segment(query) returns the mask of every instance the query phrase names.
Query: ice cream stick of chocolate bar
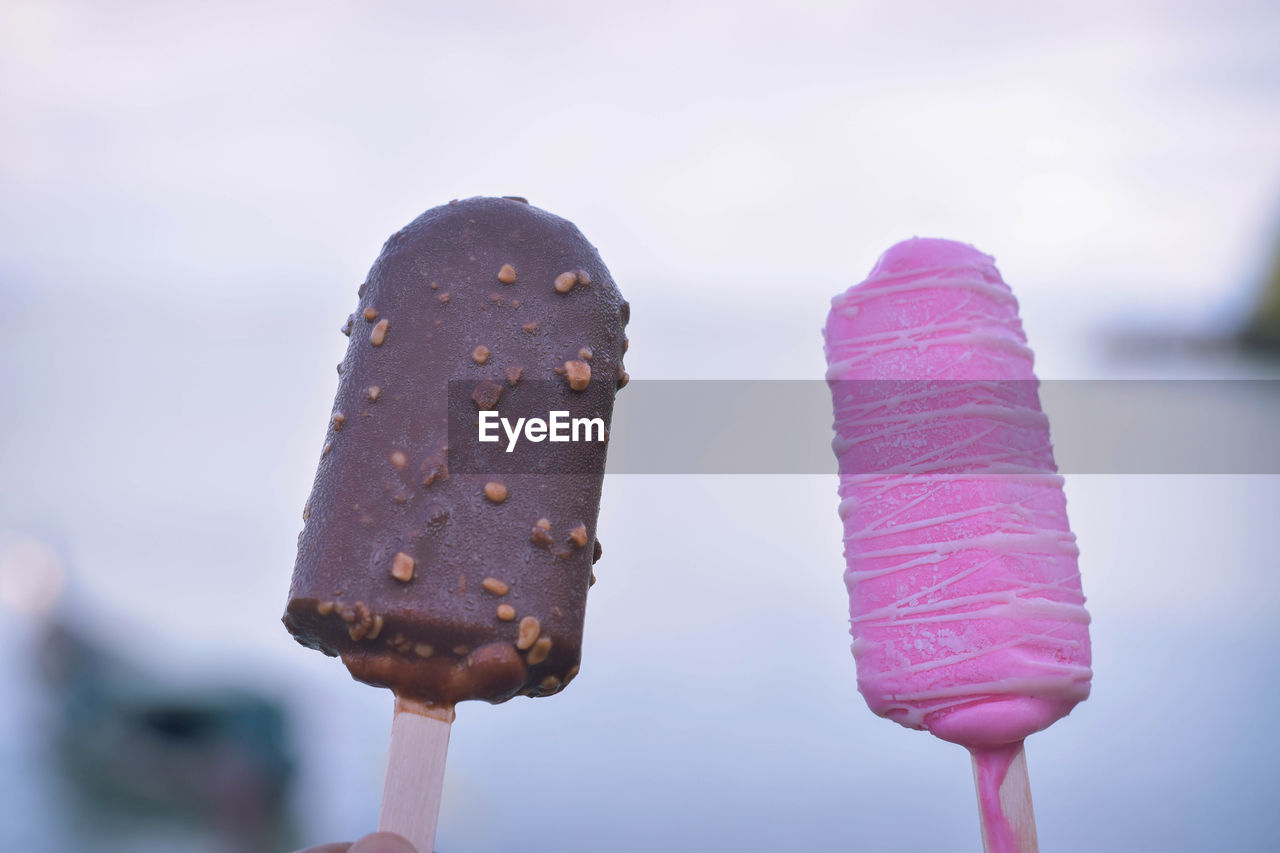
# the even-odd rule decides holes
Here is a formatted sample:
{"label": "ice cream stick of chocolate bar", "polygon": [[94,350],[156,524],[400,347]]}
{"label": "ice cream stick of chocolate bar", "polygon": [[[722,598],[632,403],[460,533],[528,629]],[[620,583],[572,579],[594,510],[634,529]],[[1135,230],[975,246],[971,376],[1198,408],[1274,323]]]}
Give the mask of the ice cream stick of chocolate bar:
{"label": "ice cream stick of chocolate bar", "polygon": [[439,708],[397,698],[395,705],[390,752],[379,821],[379,830],[397,833],[409,840],[421,852],[433,851],[439,812],[450,729],[454,714],[453,708]]}
{"label": "ice cream stick of chocolate bar", "polygon": [[[341,658],[355,679],[394,691],[397,701],[382,827],[410,837],[423,852],[431,850],[448,735],[455,703],[473,698],[500,704],[518,695],[545,696],[559,692],[578,674],[586,599],[600,549],[596,528],[614,394],[627,380],[622,365],[629,309],[596,251],[573,224],[516,198],[474,198],[431,209],[389,239],[359,291],[361,301],[343,329],[351,338],[313,490],[307,505],[284,623],[299,643]],[[601,419],[597,442],[523,442],[508,454],[501,444],[478,443],[482,412],[548,415],[559,410]]]}

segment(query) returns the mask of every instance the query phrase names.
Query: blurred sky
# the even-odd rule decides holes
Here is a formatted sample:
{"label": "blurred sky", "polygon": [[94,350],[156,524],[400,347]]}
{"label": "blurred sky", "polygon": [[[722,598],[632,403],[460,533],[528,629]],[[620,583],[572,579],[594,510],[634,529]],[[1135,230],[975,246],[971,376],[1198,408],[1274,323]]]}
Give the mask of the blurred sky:
{"label": "blurred sky", "polygon": [[[1277,375],[1275,366],[1239,360],[1121,363],[1105,354],[1105,335],[1134,327],[1218,334],[1244,313],[1280,228],[1280,6],[1273,3],[119,3],[0,1],[0,412],[0,527],[42,537],[61,549],[73,575],[67,607],[82,621],[178,680],[240,679],[285,693],[304,722],[307,841],[355,836],[373,823],[390,706],[386,694],[350,682],[340,665],[296,646],[279,626],[298,530],[347,340],[337,333],[384,238],[428,207],[471,194],[516,194],[576,222],[598,247],[633,307],[628,372],[642,378],[821,378],[821,328],[831,296],[862,278],[885,247],[912,234],[968,240],[994,256],[1018,297],[1042,378]],[[442,850],[953,850],[979,845],[966,757],[957,749],[872,717],[853,690],[834,482],[825,477],[621,477],[608,479],[600,527],[606,552],[589,614],[582,678],[560,698],[462,709],[455,730],[441,835]],[[1264,604],[1277,596],[1276,477],[1070,477],[1067,485],[1095,627],[1096,695],[1027,748],[1046,850],[1275,850],[1280,754],[1271,728],[1280,633]],[[75,849],[74,839],[40,846],[27,801],[0,791],[0,839],[20,849]],[[510,767],[533,766],[565,794],[531,803]],[[20,737],[13,715],[0,718],[0,741]],[[680,559],[647,535],[670,529]]]}

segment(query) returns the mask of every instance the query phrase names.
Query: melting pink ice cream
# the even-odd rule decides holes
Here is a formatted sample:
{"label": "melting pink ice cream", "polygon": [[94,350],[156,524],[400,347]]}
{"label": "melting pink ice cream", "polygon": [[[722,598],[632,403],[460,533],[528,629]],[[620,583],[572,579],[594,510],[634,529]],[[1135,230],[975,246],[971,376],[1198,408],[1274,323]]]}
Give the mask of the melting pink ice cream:
{"label": "melting pink ice cream", "polygon": [[895,245],[882,256],[867,279],[834,299],[825,330],[828,382],[832,388],[848,586],[859,689],[874,712],[972,749],[979,764],[1003,778],[1007,748],[1065,715],[1089,694],[1091,672],[1087,614],[1077,566],[1077,548],[1067,520],[1062,478],[1058,475],[1016,300],[988,256],[962,243],[915,238]]}

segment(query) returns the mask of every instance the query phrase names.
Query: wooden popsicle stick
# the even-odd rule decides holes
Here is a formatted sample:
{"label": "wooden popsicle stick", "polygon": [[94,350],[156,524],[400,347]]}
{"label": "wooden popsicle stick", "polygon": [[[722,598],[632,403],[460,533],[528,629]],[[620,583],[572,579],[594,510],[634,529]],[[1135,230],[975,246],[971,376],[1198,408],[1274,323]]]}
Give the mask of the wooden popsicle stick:
{"label": "wooden popsicle stick", "polygon": [[986,853],[1038,853],[1038,844],[1023,741],[997,747],[975,748],[971,750],[975,785],[978,795],[983,843]]}
{"label": "wooden popsicle stick", "polygon": [[385,780],[378,829],[397,833],[411,842],[420,853],[433,853],[451,724],[455,716],[454,708],[428,705],[396,696],[388,766]]}

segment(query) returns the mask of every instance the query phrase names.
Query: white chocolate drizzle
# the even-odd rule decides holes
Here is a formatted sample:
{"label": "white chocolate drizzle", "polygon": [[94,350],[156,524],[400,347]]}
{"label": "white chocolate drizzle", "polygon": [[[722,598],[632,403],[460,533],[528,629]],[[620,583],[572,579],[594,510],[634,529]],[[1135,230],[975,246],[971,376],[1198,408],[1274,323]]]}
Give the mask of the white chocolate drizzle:
{"label": "white chocolate drizzle", "polygon": [[[913,728],[928,728],[951,740],[1016,739],[1051,723],[1088,695],[1091,674],[1086,612],[1078,574],[1076,541],[1067,524],[1062,479],[1057,472],[1015,298],[988,258],[970,250],[971,262],[875,276],[834,299],[826,331],[828,372],[836,413],[834,448],[840,463],[840,489],[853,643],[860,688],[873,710]],[[961,711],[966,724],[958,734],[948,730],[948,716]]]}

